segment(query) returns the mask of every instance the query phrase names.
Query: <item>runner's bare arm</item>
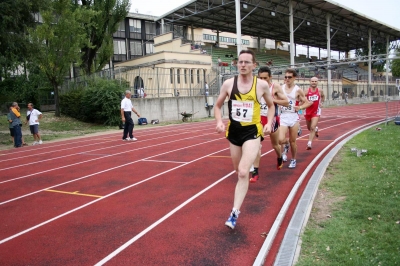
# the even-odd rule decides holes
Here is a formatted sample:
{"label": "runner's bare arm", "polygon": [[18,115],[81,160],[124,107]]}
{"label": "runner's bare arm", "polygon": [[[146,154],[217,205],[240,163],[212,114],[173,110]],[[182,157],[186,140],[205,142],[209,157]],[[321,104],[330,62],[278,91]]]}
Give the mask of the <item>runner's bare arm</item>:
{"label": "runner's bare arm", "polygon": [[275,113],[275,108],[271,93],[269,88],[268,83],[262,80],[259,80],[259,83],[263,90],[263,94],[262,96],[264,99],[268,107],[268,111],[267,115],[268,121],[266,125],[264,126],[263,131],[265,135],[270,134],[272,130],[271,126]]}
{"label": "runner's bare arm", "polygon": [[325,100],[325,95],[323,91],[324,90],[319,89],[320,95],[321,96],[320,107],[322,107]]}
{"label": "runner's bare arm", "polygon": [[295,109],[296,111],[303,110],[309,107],[314,103],[309,101],[308,101],[304,94],[303,90],[297,90],[297,98],[300,103],[301,101],[301,105],[297,106],[295,106]]}
{"label": "runner's bare arm", "polygon": [[221,87],[219,96],[218,97],[214,107],[214,116],[217,122],[216,128],[216,132],[218,133],[225,132],[225,126],[222,120],[222,116],[221,109],[227,96],[229,96],[229,90],[232,86],[232,84],[231,79],[229,79],[224,82]]}
{"label": "runner's bare arm", "polygon": [[279,84],[275,83],[274,86],[274,92],[275,96],[273,100],[274,102],[275,103],[281,106],[287,106],[289,105],[289,101],[287,97],[284,93],[281,86]]}

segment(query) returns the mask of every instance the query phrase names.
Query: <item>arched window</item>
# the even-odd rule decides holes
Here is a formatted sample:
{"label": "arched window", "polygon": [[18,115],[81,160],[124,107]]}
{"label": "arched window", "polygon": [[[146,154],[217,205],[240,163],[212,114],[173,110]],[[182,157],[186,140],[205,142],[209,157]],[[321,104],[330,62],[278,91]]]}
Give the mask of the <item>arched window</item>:
{"label": "arched window", "polygon": [[184,69],[184,83],[187,84],[187,69]]}

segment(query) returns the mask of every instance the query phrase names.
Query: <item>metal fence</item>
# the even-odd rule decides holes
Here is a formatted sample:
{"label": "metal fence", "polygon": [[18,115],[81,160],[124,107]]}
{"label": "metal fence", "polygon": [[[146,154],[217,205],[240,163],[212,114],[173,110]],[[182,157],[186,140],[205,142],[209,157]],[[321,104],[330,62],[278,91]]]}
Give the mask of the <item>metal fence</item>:
{"label": "metal fence", "polygon": [[[209,89],[208,95],[218,95],[220,87],[225,80],[238,73],[236,68],[232,67],[223,67],[213,64],[211,69],[193,68],[169,68],[155,67],[152,65],[142,67],[120,68],[113,70],[106,70],[93,74],[89,77],[80,77],[66,80],[60,91],[61,94],[69,90],[82,86],[86,86],[89,78],[99,78],[120,80],[121,84],[128,82],[127,89],[131,90],[133,97],[140,97],[139,89],[143,87],[146,97],[156,98],[186,96],[196,96],[205,95],[205,82],[207,82]],[[393,97],[399,95],[399,91],[394,83],[387,85],[382,82],[374,82],[370,85],[366,82],[357,82],[357,84],[349,84],[343,83],[341,79],[333,79],[330,88],[326,83],[326,79],[320,79],[319,87],[327,93],[326,99],[339,102],[344,99],[347,93],[348,99],[355,99],[355,101],[363,101],[367,98],[372,100],[377,97]],[[296,83],[305,90],[309,85],[309,78],[299,76]],[[283,74],[273,75],[274,81],[283,84]],[[253,74],[257,74],[257,70]]]}
{"label": "metal fence", "polygon": [[[143,87],[146,97],[154,98],[167,97],[190,96],[205,95],[205,82],[207,82],[211,92],[210,94],[216,94],[216,88],[220,88],[217,82],[217,71],[198,68],[166,68],[147,66],[149,67],[131,68],[121,68],[114,70],[106,70],[93,74],[89,79],[99,78],[120,80],[121,84],[128,82],[129,86],[126,88],[132,91],[132,97],[136,98],[140,96],[139,90]],[[62,93],[81,86],[87,86],[88,77],[79,77],[74,79],[66,80],[62,87]]]}

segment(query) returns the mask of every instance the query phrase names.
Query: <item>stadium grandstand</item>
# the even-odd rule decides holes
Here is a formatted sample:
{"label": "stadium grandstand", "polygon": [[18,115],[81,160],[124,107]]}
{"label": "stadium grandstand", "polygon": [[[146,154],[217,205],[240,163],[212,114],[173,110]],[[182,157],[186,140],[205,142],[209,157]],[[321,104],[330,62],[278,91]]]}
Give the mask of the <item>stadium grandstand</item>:
{"label": "stadium grandstand", "polygon": [[[253,49],[256,53],[258,66],[269,65],[273,71],[275,80],[282,82],[282,71],[288,67],[295,67],[299,74],[299,85],[306,86],[310,77],[319,76],[322,86],[329,98],[333,100],[334,93],[348,92],[351,97],[381,95],[396,96],[395,78],[389,72],[378,72],[376,66],[380,64],[388,64],[389,57],[385,54],[356,57],[351,53],[356,49],[369,48],[368,43],[383,43],[388,47],[400,39],[400,30],[389,26],[332,2],[312,0],[283,2],[275,0],[271,1],[217,1],[192,0],[159,17],[130,13],[114,36],[114,56],[110,63],[110,70],[105,70],[130,80],[134,92],[140,87],[145,87],[150,97],[176,96],[178,91],[180,96],[190,96],[203,95],[204,82],[209,82],[211,95],[216,95],[223,79],[217,77],[233,75],[236,69],[234,64],[239,49]],[[162,38],[164,42],[156,44],[154,39],[158,36]],[[171,61],[170,57],[179,58],[183,56],[185,60]],[[173,33],[166,39],[161,37],[167,33]],[[239,39],[235,32],[241,32]],[[168,41],[177,45],[167,45]],[[238,16],[241,23],[237,23]],[[299,47],[304,50],[298,52]]]}

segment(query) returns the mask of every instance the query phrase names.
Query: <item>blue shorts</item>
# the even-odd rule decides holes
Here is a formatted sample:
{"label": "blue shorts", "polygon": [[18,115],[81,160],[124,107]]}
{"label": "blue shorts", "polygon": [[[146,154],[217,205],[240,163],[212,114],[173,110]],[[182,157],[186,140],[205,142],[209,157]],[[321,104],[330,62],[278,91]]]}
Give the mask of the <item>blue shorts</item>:
{"label": "blue shorts", "polygon": [[33,125],[30,125],[30,130],[31,134],[38,134],[39,131],[38,128],[39,125],[37,124]]}

